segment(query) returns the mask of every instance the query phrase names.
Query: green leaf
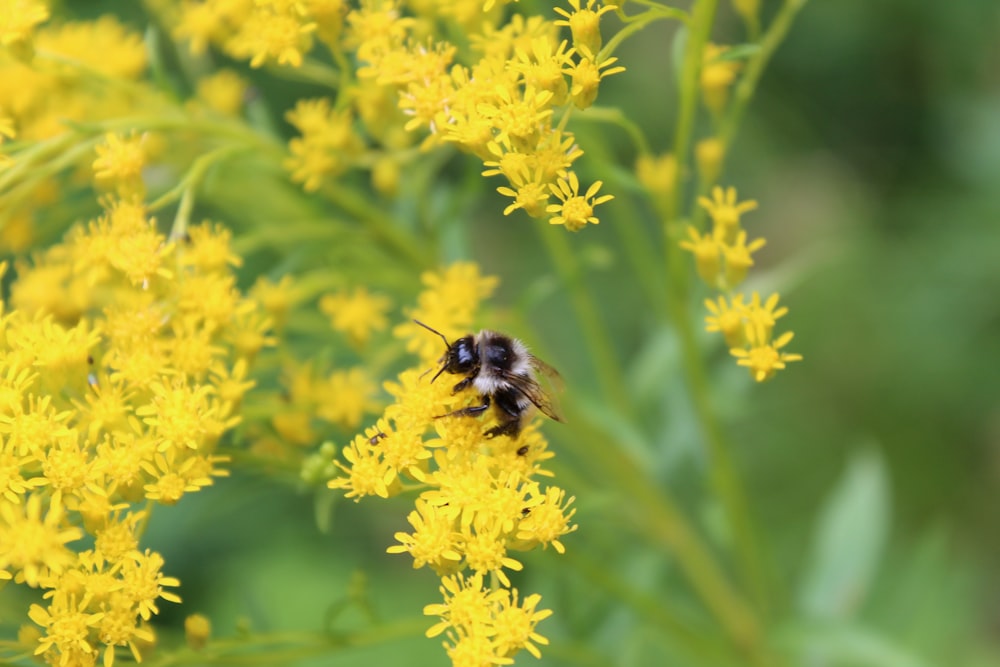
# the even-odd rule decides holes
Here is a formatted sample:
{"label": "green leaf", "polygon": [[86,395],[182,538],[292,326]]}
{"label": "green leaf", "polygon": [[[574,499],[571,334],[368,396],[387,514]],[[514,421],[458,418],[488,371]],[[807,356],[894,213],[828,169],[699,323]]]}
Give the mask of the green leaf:
{"label": "green leaf", "polygon": [[689,36],[689,32],[686,26],[680,26],[675,33],[672,46],[672,62],[674,70],[675,82],[679,89],[683,80],[683,66],[687,40]]}
{"label": "green leaf", "polygon": [[759,51],[761,47],[757,44],[749,43],[732,46],[720,54],[712,61],[713,63],[722,62],[748,60]]}
{"label": "green leaf", "polygon": [[318,531],[322,534],[329,534],[332,525],[334,509],[341,494],[332,489],[321,488],[316,490],[314,498],[314,511],[316,524]]}
{"label": "green leaf", "polygon": [[800,591],[800,607],[810,618],[845,619],[852,617],[865,600],[885,546],[890,525],[890,501],[886,469],[882,457],[874,448],[866,448],[852,456],[842,477],[825,503],[819,517],[813,541],[811,563]]}
{"label": "green leaf", "polygon": [[827,667],[929,667],[927,662],[893,640],[869,628],[852,624],[835,622],[794,624],[781,629],[777,636],[778,644],[790,650],[796,657],[792,664],[809,665],[821,665]]}

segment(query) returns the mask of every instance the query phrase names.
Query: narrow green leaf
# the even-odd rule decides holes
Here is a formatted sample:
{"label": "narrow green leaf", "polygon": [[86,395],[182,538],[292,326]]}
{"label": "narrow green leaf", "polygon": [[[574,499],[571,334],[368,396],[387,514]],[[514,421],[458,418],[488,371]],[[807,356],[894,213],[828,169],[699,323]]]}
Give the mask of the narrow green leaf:
{"label": "narrow green leaf", "polygon": [[777,635],[777,643],[797,657],[792,664],[861,667],[929,667],[929,663],[893,639],[864,626],[834,622],[794,624],[781,629]]}
{"label": "narrow green leaf", "polygon": [[811,563],[800,591],[800,607],[810,618],[845,619],[852,617],[865,600],[885,546],[890,525],[890,502],[887,475],[883,459],[874,448],[866,448],[852,456],[842,477],[826,502],[820,514],[813,541]]}
{"label": "narrow green leaf", "polygon": [[747,60],[761,50],[759,44],[748,43],[732,46],[721,53],[713,60],[713,63],[722,62]]}
{"label": "narrow green leaf", "polygon": [[314,498],[314,511],[316,524],[318,531],[322,534],[329,534],[332,526],[334,511],[337,501],[342,495],[331,489],[321,488],[316,490]]}
{"label": "narrow green leaf", "polygon": [[674,36],[671,55],[676,85],[677,85],[679,90],[683,78],[682,74],[686,44],[689,36],[689,32],[687,26],[680,26],[677,30]]}

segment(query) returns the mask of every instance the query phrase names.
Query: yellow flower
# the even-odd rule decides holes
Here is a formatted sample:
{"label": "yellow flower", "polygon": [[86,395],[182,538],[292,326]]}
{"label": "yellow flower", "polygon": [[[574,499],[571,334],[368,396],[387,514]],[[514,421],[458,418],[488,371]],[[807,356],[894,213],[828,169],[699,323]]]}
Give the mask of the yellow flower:
{"label": "yellow flower", "polygon": [[721,247],[725,263],[724,284],[729,288],[735,287],[742,282],[753,263],[752,254],[765,245],[766,241],[761,238],[756,239],[748,244],[746,239],[747,235],[745,231],[740,230],[732,244],[725,244]]}
{"label": "yellow flower", "polygon": [[227,271],[229,267],[242,267],[242,259],[231,250],[232,233],[222,225],[205,221],[200,224],[188,227],[184,245],[179,248],[178,253],[181,265],[206,273]]}
{"label": "yellow flower", "polygon": [[708,285],[712,287],[717,287],[719,283],[720,273],[722,266],[720,245],[712,235],[707,233],[702,236],[694,227],[689,225],[687,229],[689,240],[683,240],[678,243],[681,248],[689,251],[694,255],[696,267],[700,278]]}
{"label": "yellow flower", "polygon": [[142,171],[146,162],[145,135],[137,135],[133,133],[127,137],[113,133],[108,133],[105,138],[105,144],[97,144],[96,151],[98,156],[93,163],[95,181],[114,187],[122,198],[145,194],[142,178]]}
{"label": "yellow flower", "polygon": [[761,333],[764,338],[770,338],[777,319],[788,313],[788,307],[778,307],[779,293],[774,293],[763,303],[759,294],[755,291],[751,297],[751,302],[745,306],[746,316],[748,323],[760,328]]}
{"label": "yellow flower", "polygon": [[397,532],[394,537],[401,544],[388,547],[387,553],[409,553],[413,558],[413,567],[418,568],[428,564],[439,575],[449,574],[455,570],[463,558],[460,548],[461,534],[456,531],[453,518],[444,514],[424,500],[417,498],[416,509],[409,514],[408,521],[414,529],[412,534]]}
{"label": "yellow flower", "polygon": [[49,11],[47,3],[37,0],[0,0],[0,46],[8,47],[21,42],[26,42],[31,38],[34,27],[49,19]]}
{"label": "yellow flower", "polygon": [[578,108],[585,109],[592,105],[597,96],[600,83],[605,77],[625,71],[623,66],[612,67],[618,59],[614,57],[598,60],[586,46],[579,46],[574,49],[581,55],[579,61],[566,69],[572,79],[571,95],[574,103]]}
{"label": "yellow flower", "polygon": [[555,12],[565,17],[565,19],[556,21],[556,25],[568,26],[572,34],[575,48],[585,47],[592,53],[596,53],[600,50],[602,43],[600,28],[600,16],[616,8],[616,3],[610,2],[594,10],[595,0],[587,0],[587,4],[581,8],[581,0],[568,0],[574,11],[570,12],[560,7],[554,8]]}
{"label": "yellow flower", "polygon": [[141,642],[152,642],[156,638],[150,629],[139,625],[133,601],[127,595],[120,592],[114,592],[109,596],[108,600],[103,606],[104,612],[96,628],[98,638],[105,646],[103,663],[104,667],[112,667],[114,663],[115,651],[115,646],[126,646],[130,649],[133,659],[137,662],[141,662],[141,656],[138,646]]}
{"label": "yellow flower", "polygon": [[[376,495],[386,499],[400,490],[400,485],[387,464],[383,461],[377,445],[372,445],[369,438],[360,435],[355,437],[351,444],[343,449],[343,456],[350,465],[345,465],[337,461],[336,465],[348,475],[338,476],[328,483],[329,488],[344,489],[346,498],[354,498],[356,502],[366,495]],[[386,484],[387,477],[395,481],[391,486]]]}
{"label": "yellow flower", "polygon": [[562,105],[566,100],[569,90],[563,71],[571,62],[571,57],[565,40],[558,42],[547,35],[531,39],[530,50],[515,45],[514,59],[510,61],[510,67],[521,76],[525,85],[540,90],[547,91],[552,94],[551,104],[557,107]]}
{"label": "yellow flower", "polygon": [[[418,298],[417,307],[406,314],[410,317],[417,319],[435,328],[451,340],[458,336],[468,334],[473,322],[473,314],[478,310],[482,300],[490,296],[498,284],[498,277],[481,275],[478,265],[471,262],[457,262],[438,272],[432,271],[425,272],[420,276],[424,289]],[[437,359],[443,352],[442,341],[411,321],[407,321],[394,328],[394,335],[407,341],[407,350],[418,354],[421,359],[429,361]]]}
{"label": "yellow flower", "polygon": [[730,302],[723,296],[718,297],[717,302],[707,298],[704,303],[706,307],[711,314],[705,318],[707,332],[722,332],[728,348],[738,348],[743,346],[746,342],[745,316],[746,308],[742,301],[744,295],[736,295]]}
{"label": "yellow flower", "polygon": [[579,196],[579,182],[575,172],[570,171],[567,178],[560,178],[555,186],[549,186],[552,193],[558,197],[562,203],[550,205],[546,209],[548,213],[558,213],[549,219],[551,225],[562,225],[570,231],[577,231],[585,227],[587,223],[598,224],[599,220],[593,213],[593,208],[612,199],[614,195],[606,195],[596,196],[602,185],[602,181],[597,181],[591,185],[583,196]]}
{"label": "yellow flower", "polygon": [[436,637],[450,627],[460,630],[467,636],[482,636],[492,623],[491,612],[493,601],[501,595],[498,591],[492,592],[483,588],[483,574],[475,573],[468,577],[454,575],[442,577],[440,589],[444,602],[425,606],[423,611],[424,615],[441,617],[441,621],[425,631],[428,638]]}
{"label": "yellow flower", "polygon": [[725,144],[715,136],[698,141],[695,147],[695,160],[699,177],[704,184],[713,184],[719,177],[725,155]]}
{"label": "yellow flower", "polygon": [[537,623],[552,615],[552,610],[535,610],[542,597],[538,594],[529,595],[518,605],[518,589],[513,589],[499,599],[499,608],[494,611],[493,626],[495,632],[494,641],[500,654],[510,657],[524,648],[536,658],[541,658],[540,650],[534,644],[549,645],[548,639],[534,631]]}
{"label": "yellow flower", "polygon": [[348,169],[363,150],[364,145],[354,125],[354,118],[350,110],[331,109],[329,100],[323,98],[312,100],[300,100],[294,109],[286,114],[287,120],[300,131],[301,137],[293,138],[289,143],[290,157],[285,160],[284,165],[291,173],[293,181],[302,183],[305,190],[311,192],[318,190],[325,179],[339,175]]}
{"label": "yellow flower", "polygon": [[713,236],[722,243],[734,243],[739,229],[741,216],[745,213],[756,209],[758,204],[753,199],[737,203],[737,190],[732,187],[725,189],[716,185],[712,191],[712,198],[699,197],[698,202],[709,214],[714,223]]}
{"label": "yellow flower", "polygon": [[249,13],[238,24],[238,32],[225,42],[228,52],[238,59],[250,59],[251,68],[258,68],[267,62],[275,62],[279,65],[301,66],[304,56],[312,47],[312,35],[317,25],[296,9],[300,3],[285,2],[281,0],[255,0]]}
{"label": "yellow flower", "polygon": [[320,389],[319,394],[321,398],[317,411],[318,417],[346,428],[356,428],[361,422],[363,415],[374,410],[378,404],[372,399],[377,387],[364,369],[359,367],[343,371],[334,371]]}
{"label": "yellow flower", "polygon": [[84,535],[78,527],[66,525],[66,515],[60,502],[54,498],[50,500],[43,517],[42,495],[38,492],[30,494],[24,504],[15,504],[0,498],[0,570],[10,570],[15,580],[37,588],[42,578],[52,574],[57,574],[74,563],[75,555],[65,544],[81,539]]}
{"label": "yellow flower", "polygon": [[666,153],[658,156],[643,154],[636,161],[636,175],[640,183],[654,196],[659,198],[671,196],[675,187],[678,168],[676,157],[671,153]]}
{"label": "yellow flower", "polygon": [[75,61],[112,79],[135,80],[145,71],[147,63],[147,50],[141,34],[129,30],[112,15],[106,14],[93,21],[67,23],[40,31],[35,41],[39,49],[60,54],[70,60]]}
{"label": "yellow flower", "polygon": [[529,215],[533,217],[540,217],[547,210],[547,203],[550,197],[548,184],[540,180],[540,175],[536,171],[533,177],[525,172],[522,178],[513,178],[510,183],[516,187],[512,188],[502,186],[497,188],[497,192],[505,196],[511,197],[515,200],[505,208],[503,212],[505,216],[521,208]]}
{"label": "yellow flower", "polygon": [[713,113],[718,114],[724,110],[728,100],[728,92],[742,66],[740,62],[724,59],[725,54],[729,47],[710,43],[705,46],[703,55],[700,82],[704,103]]}
{"label": "yellow flower", "polygon": [[91,643],[90,636],[91,628],[97,625],[104,616],[102,612],[92,613],[88,611],[88,601],[56,589],[47,608],[37,604],[30,605],[29,616],[34,622],[46,630],[46,635],[40,639],[34,654],[39,655],[52,651],[59,656],[57,664],[87,666],[94,665],[96,661],[96,649]]}
{"label": "yellow flower", "polygon": [[495,101],[482,103],[477,110],[483,117],[491,121],[497,130],[495,138],[498,142],[507,143],[517,150],[528,150],[537,145],[542,126],[547,124],[553,112],[552,105],[553,93],[548,90],[539,90],[530,85],[525,86],[522,92],[516,90],[512,91],[509,87],[498,84],[493,91],[496,96]]}
{"label": "yellow flower", "polygon": [[780,350],[794,337],[792,332],[786,332],[773,341],[765,333],[765,326],[752,322],[747,324],[747,336],[749,349],[738,348],[730,350],[731,354],[737,358],[737,363],[742,366],[747,367],[755,381],[762,382],[774,376],[777,371],[785,368],[787,363],[802,360],[802,355],[784,352]]}
{"label": "yellow flower", "polygon": [[566,552],[559,538],[576,530],[578,526],[569,524],[576,510],[568,508],[574,501],[575,497],[565,498],[565,491],[557,487],[551,486],[545,489],[542,495],[537,494],[524,505],[529,511],[520,521],[517,532],[517,539],[522,542],[521,547],[527,548],[540,543],[545,549],[550,543],[559,554]]}
{"label": "yellow flower", "polygon": [[386,314],[392,302],[384,295],[370,294],[365,287],[357,287],[349,293],[344,291],[326,295],[319,302],[320,310],[330,318],[332,328],[347,335],[354,345],[363,346],[374,332],[385,330],[388,324]]}
{"label": "yellow flower", "polygon": [[248,85],[248,81],[231,69],[220,69],[216,72],[198,80],[196,87],[196,97],[207,105],[212,110],[223,115],[232,116],[237,116],[245,104]]}
{"label": "yellow flower", "polygon": [[211,621],[205,616],[201,614],[193,614],[186,617],[184,621],[185,638],[187,643],[190,648],[197,651],[203,649],[211,635]]}
{"label": "yellow flower", "polygon": [[164,561],[160,554],[147,549],[144,553],[133,553],[123,567],[121,575],[123,583],[122,590],[137,607],[139,615],[145,620],[149,620],[152,614],[159,612],[155,602],[160,598],[178,604],[182,600],[174,593],[164,590],[165,586],[176,587],[181,584],[176,578],[164,576],[161,571]]}

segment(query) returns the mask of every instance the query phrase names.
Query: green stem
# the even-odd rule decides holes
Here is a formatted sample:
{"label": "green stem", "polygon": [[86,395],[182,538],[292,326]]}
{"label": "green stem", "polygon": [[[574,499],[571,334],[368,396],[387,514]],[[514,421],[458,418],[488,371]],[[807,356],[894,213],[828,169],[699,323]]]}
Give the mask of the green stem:
{"label": "green stem", "polygon": [[621,372],[621,365],[614,355],[612,342],[585,284],[580,266],[568,243],[565,230],[536,225],[557,270],[569,290],[572,303],[592,362],[605,397],[624,416],[634,416],[634,406],[630,403]]}
{"label": "green stem", "polygon": [[395,221],[377,207],[370,204],[362,194],[350,188],[334,183],[328,183],[320,191],[326,198],[347,213],[361,220],[375,237],[418,270],[426,269],[434,264],[436,259],[430,251],[420,245],[415,237],[397,225]]}
{"label": "green stem", "polygon": [[586,458],[607,482],[608,487],[622,489],[628,496],[622,503],[622,517],[634,524],[637,533],[648,537],[663,550],[673,555],[692,587],[738,649],[755,665],[769,664],[762,646],[761,630],[753,611],[734,588],[720,569],[714,556],[687,521],[674,500],[663,488],[652,481],[646,471],[624,453],[622,448],[608,445],[615,442],[615,434],[609,433],[588,415],[582,412],[570,414],[571,419],[586,424]]}
{"label": "green stem", "polygon": [[[690,278],[677,241],[681,231],[680,208],[683,170],[679,168],[674,190],[676,194],[671,214],[665,221],[664,233],[668,275],[668,308],[680,339],[685,376],[708,452],[710,484],[721,504],[733,537],[743,578],[762,608],[767,608],[767,589],[761,561],[744,491],[722,431],[712,408],[708,384],[689,306],[688,286]],[[681,77],[680,108],[675,137],[675,154],[680,165],[688,163],[693,134],[696,109],[699,96],[699,77],[704,49],[709,37],[718,0],[698,0],[693,9],[691,30],[685,50]]]}
{"label": "green stem", "polygon": [[718,642],[718,637],[713,637],[694,627],[691,622],[683,618],[667,607],[663,600],[633,585],[617,574],[614,568],[608,568],[606,564],[586,555],[586,551],[572,550],[562,556],[570,566],[575,568],[588,578],[590,582],[621,600],[635,611],[643,618],[655,625],[671,643],[685,651],[689,657],[700,663],[705,662],[716,664],[726,658],[726,652]]}
{"label": "green stem", "polygon": [[619,14],[625,26],[614,35],[601,49],[596,59],[600,62],[611,56],[624,40],[643,29],[650,24],[659,20],[676,20],[686,23],[690,20],[688,13],[675,8],[666,7],[653,3],[649,3],[649,9],[641,14],[630,16]]}
{"label": "green stem", "polygon": [[[733,97],[718,130],[718,138],[723,146],[723,164],[725,161],[729,147],[739,128],[747,108],[753,97],[760,79],[771,58],[784,39],[795,17],[808,0],[785,0],[784,4],[771,23],[759,44],[760,47],[749,60],[744,73],[734,91]],[[692,215],[692,223],[700,229],[706,212],[697,206]],[[714,183],[709,182],[699,184],[699,195],[706,195]],[[720,165],[719,174],[723,170]]]}
{"label": "green stem", "polygon": [[[709,38],[718,0],[699,0],[693,8],[690,29],[684,53],[679,87],[680,91],[679,109],[674,140],[674,154],[678,162],[678,166],[673,189],[673,208],[666,223],[670,226],[678,221],[684,179],[686,175],[682,167],[688,163],[693,137],[696,113],[699,96],[699,81],[704,50]],[[669,228],[666,236],[671,236]]]}
{"label": "green stem", "polygon": [[576,121],[588,121],[608,123],[622,128],[632,141],[638,153],[644,154],[650,152],[648,144],[642,131],[637,124],[627,118],[620,108],[611,107],[592,106],[576,114]]}

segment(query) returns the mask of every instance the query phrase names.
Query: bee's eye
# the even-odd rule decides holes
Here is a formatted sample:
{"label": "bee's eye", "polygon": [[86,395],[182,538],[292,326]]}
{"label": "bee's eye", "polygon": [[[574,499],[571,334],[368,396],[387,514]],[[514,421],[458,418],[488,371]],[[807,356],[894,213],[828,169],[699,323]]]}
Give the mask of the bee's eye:
{"label": "bee's eye", "polygon": [[471,341],[463,338],[456,342],[453,346],[450,363],[449,362],[451,372],[462,373],[467,372],[475,366],[476,359]]}

